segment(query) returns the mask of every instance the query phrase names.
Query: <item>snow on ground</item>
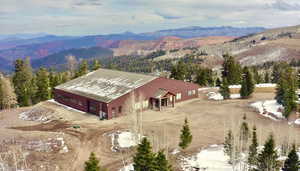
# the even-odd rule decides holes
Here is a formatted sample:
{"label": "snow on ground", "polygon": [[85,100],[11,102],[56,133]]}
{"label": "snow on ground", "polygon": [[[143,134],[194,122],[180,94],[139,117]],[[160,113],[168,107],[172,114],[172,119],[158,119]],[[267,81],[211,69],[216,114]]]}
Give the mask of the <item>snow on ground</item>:
{"label": "snow on ground", "polygon": [[228,163],[229,157],[224,154],[223,150],[223,146],[218,146],[214,145],[212,146],[211,146],[207,149],[201,151],[197,154],[194,156],[183,158],[182,161],[181,167],[183,171],[189,171],[198,170],[195,168],[198,168],[207,171],[232,171],[232,166]]}
{"label": "snow on ground", "polygon": [[134,171],[134,169],[133,164],[130,164],[120,169],[119,171]]}
{"label": "snow on ground", "polygon": [[275,87],[278,85],[271,83],[263,83],[259,84],[256,84],[255,87]]}
{"label": "snow on ground", "polygon": [[[260,83],[262,84],[257,84],[254,86],[259,88],[260,86],[260,88],[265,87],[276,87],[276,84],[270,83]],[[230,85],[229,88],[241,88],[241,85]]]}
{"label": "snow on ground", "polygon": [[53,116],[54,111],[52,110],[47,109],[42,107],[36,107],[26,111],[19,114],[19,119],[21,119],[27,121],[46,122],[55,119],[54,114]]}
{"label": "snow on ground", "polygon": [[250,106],[256,109],[259,113],[260,114],[266,117],[268,117],[274,120],[282,119],[284,118],[282,113],[281,111],[283,110],[283,106],[277,103],[276,100],[267,100],[265,101],[258,101],[254,103],[250,104]]}
{"label": "snow on ground", "polygon": [[50,102],[65,108],[66,109],[70,111],[73,111],[81,113],[85,113],[85,112],[75,109],[65,105],[58,102],[53,99],[47,101]]}
{"label": "snow on ground", "polygon": [[[214,92],[210,92],[207,94],[208,98],[208,99],[213,100],[223,100],[224,99],[223,96],[219,93]],[[240,94],[231,94],[230,97],[232,99],[239,99],[240,98]]]}
{"label": "snow on ground", "polygon": [[293,122],[297,125],[300,125],[300,119],[297,119]]}
{"label": "snow on ground", "polygon": [[132,132],[126,131],[118,131],[109,135],[111,137],[112,145],[112,151],[117,151],[121,148],[129,148],[138,145],[139,141],[139,138],[140,140],[142,136],[140,135],[135,136]]}
{"label": "snow on ground", "polygon": [[118,143],[121,148],[127,148],[138,145],[138,141],[136,137],[135,137],[133,133],[129,132],[121,132],[118,136]]}
{"label": "snow on ground", "polygon": [[181,152],[177,149],[174,149],[171,153],[172,155],[176,155],[177,154]]}

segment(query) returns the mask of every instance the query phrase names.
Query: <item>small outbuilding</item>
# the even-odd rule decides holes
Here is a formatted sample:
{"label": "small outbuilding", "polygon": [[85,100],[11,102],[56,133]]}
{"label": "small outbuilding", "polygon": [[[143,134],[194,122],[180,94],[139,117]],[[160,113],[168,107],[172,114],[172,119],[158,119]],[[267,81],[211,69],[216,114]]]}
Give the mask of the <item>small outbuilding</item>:
{"label": "small outbuilding", "polygon": [[187,82],[159,77],[141,74],[105,69],[100,69],[80,77],[58,86],[54,90],[54,98],[57,102],[88,113],[94,114],[100,117],[100,119],[111,119],[123,115],[128,108],[132,107],[136,110],[148,110],[146,109],[161,110],[165,107],[174,107],[176,103],[182,101],[198,97],[198,93],[199,85]]}

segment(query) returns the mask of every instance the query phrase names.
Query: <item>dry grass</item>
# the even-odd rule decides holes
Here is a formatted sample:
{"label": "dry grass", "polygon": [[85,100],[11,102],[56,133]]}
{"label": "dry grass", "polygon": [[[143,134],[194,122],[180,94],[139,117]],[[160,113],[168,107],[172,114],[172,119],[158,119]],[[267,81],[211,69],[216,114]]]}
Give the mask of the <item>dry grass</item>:
{"label": "dry grass", "polygon": [[[273,93],[255,93],[252,99],[242,100],[214,101],[205,100],[205,95],[200,98],[176,104],[175,108],[168,108],[160,112],[150,110],[143,113],[142,119],[143,123],[143,132],[151,141],[155,151],[163,148],[169,151],[178,148],[179,138],[179,134],[185,117],[188,118],[193,136],[193,141],[191,145],[184,153],[191,154],[196,152],[201,148],[205,147],[212,144],[219,144],[223,143],[224,135],[228,129],[238,130],[244,114],[247,114],[247,120],[251,127],[256,124],[260,144],[262,144],[266,138],[270,133],[274,134],[277,144],[280,144],[287,140],[291,142],[299,142],[298,132],[299,128],[287,124],[287,121],[274,121],[259,115],[248,105],[255,101],[275,98]],[[66,110],[62,107],[47,102],[42,104],[54,110],[56,114],[62,117],[61,121],[50,122],[45,124],[36,123],[29,121],[23,121],[18,119],[5,126],[0,125],[0,131],[8,137],[13,135],[31,135],[27,138],[38,137],[44,139],[60,133],[66,135],[66,142],[70,148],[70,152],[64,155],[58,154],[51,154],[49,158],[42,157],[43,159],[58,166],[63,169],[70,169],[76,171],[83,170],[84,161],[86,161],[90,152],[94,151],[97,155],[101,157],[101,163],[111,170],[118,170],[122,165],[122,161],[130,162],[133,149],[117,153],[111,151],[111,141],[107,134],[119,130],[131,128],[132,120],[130,116],[126,116],[107,121],[99,121],[96,116],[89,115]],[[21,109],[0,114],[3,116],[2,121],[6,123],[13,118],[11,114],[16,115]],[[45,161],[37,160],[32,165],[37,165]],[[74,129],[71,125],[80,125],[81,129]],[[46,154],[36,154],[35,159],[38,155],[43,156]],[[20,138],[26,139],[26,136],[21,136]],[[16,129],[10,129],[7,127],[13,127]]]}

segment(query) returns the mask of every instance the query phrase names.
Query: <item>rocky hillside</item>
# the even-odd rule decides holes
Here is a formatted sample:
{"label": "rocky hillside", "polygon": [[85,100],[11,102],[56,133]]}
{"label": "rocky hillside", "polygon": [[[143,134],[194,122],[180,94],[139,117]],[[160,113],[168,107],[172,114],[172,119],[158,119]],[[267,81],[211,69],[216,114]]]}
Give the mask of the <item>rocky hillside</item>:
{"label": "rocky hillside", "polygon": [[[261,64],[265,62],[272,61],[288,61],[292,59],[300,59],[300,26],[294,26],[292,27],[288,27],[268,30],[257,34],[254,34],[238,38],[231,41],[220,44],[212,45],[206,45],[199,48],[191,52],[176,52],[165,55],[157,58],[156,60],[160,60],[170,58],[181,57],[185,55],[197,55],[205,52],[205,58],[208,63],[211,63],[216,60],[221,61],[223,53],[228,53],[236,56],[243,65],[252,65]],[[203,54],[199,56],[203,58]],[[179,53],[181,55],[175,55]]]}
{"label": "rocky hillside", "polygon": [[223,43],[234,39],[234,37],[217,36],[213,37],[195,38],[187,39],[183,39],[178,37],[172,36],[168,36],[170,37],[164,37],[158,40],[147,41],[127,40],[120,41],[112,48],[114,52],[114,56],[129,55],[147,55],[152,52],[160,50],[169,51],[177,51],[181,49],[192,48],[198,48],[205,45]]}

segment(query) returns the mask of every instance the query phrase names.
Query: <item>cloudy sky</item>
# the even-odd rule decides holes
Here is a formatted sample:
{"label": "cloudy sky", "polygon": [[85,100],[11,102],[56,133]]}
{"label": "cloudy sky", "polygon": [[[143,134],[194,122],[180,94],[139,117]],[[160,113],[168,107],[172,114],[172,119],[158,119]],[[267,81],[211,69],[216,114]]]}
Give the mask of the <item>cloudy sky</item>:
{"label": "cloudy sky", "polygon": [[31,33],[43,32],[47,33],[63,35],[77,35],[100,34],[115,33],[127,31],[138,32],[145,32],[163,29],[176,28],[190,26],[238,26],[242,27],[249,26],[280,27],[300,24],[300,0],[0,0],[0,34]]}

